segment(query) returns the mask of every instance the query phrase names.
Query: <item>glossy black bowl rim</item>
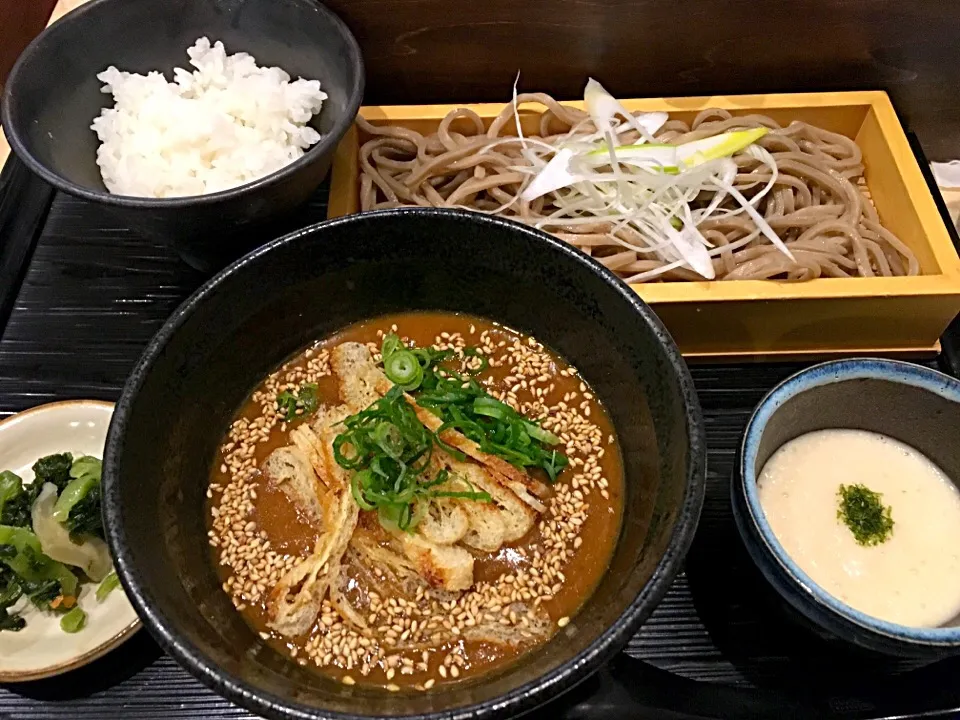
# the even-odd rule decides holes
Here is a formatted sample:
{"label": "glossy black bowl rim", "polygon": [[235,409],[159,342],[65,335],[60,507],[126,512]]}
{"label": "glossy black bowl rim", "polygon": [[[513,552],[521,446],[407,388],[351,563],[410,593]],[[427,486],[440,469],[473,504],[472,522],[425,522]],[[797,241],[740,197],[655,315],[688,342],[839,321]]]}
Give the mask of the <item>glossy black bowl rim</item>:
{"label": "glossy black bowl rim", "polygon": [[668,331],[651,309],[633,290],[593,258],[539,230],[512,221],[464,210],[408,207],[370,212],[324,221],[289,234],[259,248],[227,267],[183,302],[152,339],[130,375],[118,400],[108,434],[104,457],[104,507],[106,536],[122,586],[145,626],[161,646],[202,683],[236,703],[258,714],[275,718],[361,720],[375,716],[347,714],[305,705],[269,693],[251,690],[243,680],[217,667],[194,645],[180,636],[172,620],[160,611],[154,599],[139,585],[137,571],[131,562],[119,506],[119,484],[115,471],[132,406],[153,364],[171,338],[200,304],[218,292],[221,283],[279,247],[328,228],[360,222],[387,221],[407,216],[434,217],[452,216],[490,227],[506,225],[511,232],[528,234],[550,252],[560,252],[611,287],[647,322],[663,346],[668,362],[679,382],[689,440],[689,462],[685,495],[671,539],[647,584],[625,610],[590,646],[570,661],[504,695],[484,702],[420,715],[401,716],[423,720],[464,720],[498,715],[509,716],[526,712],[575,686],[619,652],[663,598],[693,541],[704,499],[706,480],[706,444],[703,417],[690,373]]}
{"label": "glossy black bowl rim", "polygon": [[[867,379],[885,381],[915,388],[954,402],[960,402],[960,382],[955,378],[938,370],[902,360],[871,357],[852,357],[823,362],[801,369],[783,380],[767,392],[752,412],[737,447],[732,487],[734,507],[741,504],[741,512],[735,514],[737,528],[744,542],[749,543],[786,578],[791,592],[787,592],[776,583],[770,583],[787,602],[827,632],[837,634],[804,611],[804,604],[809,603],[846,626],[885,642],[915,649],[948,649],[960,646],[958,628],[915,628],[873,618],[834,597],[817,583],[793,560],[774,535],[758,502],[753,501],[748,490],[747,472],[748,446],[753,438],[757,446],[766,430],[766,424],[782,403],[812,389],[838,383]],[[748,554],[766,578],[766,573],[752,554]]]}
{"label": "glossy black bowl rim", "polygon": [[347,103],[344,113],[324,135],[297,160],[265,176],[236,187],[208,194],[162,198],[155,198],[113,194],[108,191],[96,190],[70,181],[41,163],[27,148],[20,129],[11,119],[12,89],[16,88],[20,71],[37,48],[56,33],[67,32],[86,15],[97,12],[101,6],[127,0],[90,0],[53,23],[33,39],[21,53],[8,76],[0,104],[0,122],[13,152],[36,174],[59,190],[92,201],[125,208],[154,209],[174,209],[217,204],[270,187],[283,181],[322,155],[335,149],[354,121],[362,101],[365,84],[364,63],[359,43],[342,19],[318,0],[274,0],[280,2],[304,4],[316,10],[343,38],[349,50],[349,61],[357,67],[356,79],[347,92]]}

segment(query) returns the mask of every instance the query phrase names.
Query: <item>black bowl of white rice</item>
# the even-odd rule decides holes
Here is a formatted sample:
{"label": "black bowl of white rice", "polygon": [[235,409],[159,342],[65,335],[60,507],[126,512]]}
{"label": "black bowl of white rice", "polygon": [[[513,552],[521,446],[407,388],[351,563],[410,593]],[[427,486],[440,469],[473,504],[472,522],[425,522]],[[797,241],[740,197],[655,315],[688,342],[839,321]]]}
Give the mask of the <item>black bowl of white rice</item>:
{"label": "black bowl of white rice", "polygon": [[270,224],[306,201],[327,175],[337,144],[351,125],[361,102],[364,81],[362,56],[355,38],[340,18],[313,0],[94,0],[53,24],[26,48],[9,76],[2,102],[2,124],[14,152],[29,168],[57,189],[99,204],[119,222],[146,236],[170,241],[187,262],[209,271],[272,239]]}

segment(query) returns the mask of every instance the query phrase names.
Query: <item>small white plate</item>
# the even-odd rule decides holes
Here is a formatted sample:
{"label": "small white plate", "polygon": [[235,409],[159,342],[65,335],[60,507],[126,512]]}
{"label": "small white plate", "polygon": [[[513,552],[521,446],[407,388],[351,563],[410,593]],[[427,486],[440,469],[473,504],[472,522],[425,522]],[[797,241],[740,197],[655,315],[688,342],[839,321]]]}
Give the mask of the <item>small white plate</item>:
{"label": "small white plate", "polygon": [[[94,596],[97,583],[87,583],[80,594],[80,605],[87,614],[86,627],[72,635],[61,630],[58,616],[44,613],[31,605],[22,613],[28,624],[19,632],[0,631],[0,682],[17,682],[50,677],[85,665],[119,645],[140,627],[140,621],[121,588],[116,588],[101,604]],[[60,452],[103,457],[107,432],[114,407],[112,403],[88,400],[76,400],[41,405],[12,416],[0,422],[0,470],[11,470],[30,483],[33,479],[32,466],[39,457]]]}

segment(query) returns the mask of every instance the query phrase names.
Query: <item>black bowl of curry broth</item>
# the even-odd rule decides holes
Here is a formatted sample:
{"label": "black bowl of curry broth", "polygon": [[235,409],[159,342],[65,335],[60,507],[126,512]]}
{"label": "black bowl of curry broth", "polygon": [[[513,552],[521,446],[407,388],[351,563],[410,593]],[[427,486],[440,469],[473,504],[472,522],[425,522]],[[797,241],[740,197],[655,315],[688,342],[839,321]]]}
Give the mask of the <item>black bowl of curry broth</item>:
{"label": "black bowl of curry broth", "polygon": [[[206,684],[249,710],[271,717],[507,717],[532,709],[581,681],[621,649],[662,598],[692,540],[703,500],[705,459],[702,419],[689,374],[662,323],[634,293],[596,262],[543,233],[509,221],[454,210],[402,209],[346,217],[304,229],[259,249],[222,272],[182,305],[153,340],[125,386],[108,438],[104,475],[107,533],[121,579],[144,622],[167,651]],[[403,483],[390,457],[418,469]],[[374,482],[371,469],[390,479],[390,492]]]}

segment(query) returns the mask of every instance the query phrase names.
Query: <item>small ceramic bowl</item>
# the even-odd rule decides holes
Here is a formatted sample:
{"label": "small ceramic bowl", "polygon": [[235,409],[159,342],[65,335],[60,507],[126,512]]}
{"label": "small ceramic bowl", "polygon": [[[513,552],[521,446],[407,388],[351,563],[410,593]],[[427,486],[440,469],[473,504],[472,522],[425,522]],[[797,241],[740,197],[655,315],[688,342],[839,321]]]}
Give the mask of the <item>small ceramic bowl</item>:
{"label": "small ceramic bowl", "polygon": [[746,427],[732,483],[732,498],[735,521],[749,554],[771,585],[811,628],[827,640],[841,640],[872,651],[899,657],[933,658],[960,653],[960,617],[938,628],[914,628],[886,622],[855,610],[820,588],[787,554],[775,536],[760,505],[757,478],[765,463],[778,448],[796,437],[817,430],[837,428],[860,429],[884,434],[915,448],[937,464],[956,483],[960,478],[960,444],[956,441],[960,420],[960,381],[936,371],[909,363],[876,359],[848,359],[817,365],[794,375],[772,390],[760,403]]}
{"label": "small ceramic bowl", "polygon": [[[122,590],[116,589],[101,603],[94,598],[96,583],[86,584],[80,595],[80,604],[87,613],[87,625],[75,635],[63,632],[56,617],[48,616],[29,606],[21,613],[28,622],[19,632],[0,632],[0,682],[20,682],[54,676],[85,665],[118,646],[140,627],[140,621]],[[41,405],[9,417],[0,422],[0,470],[10,470],[21,476],[25,482],[33,482],[32,464],[40,457],[60,452],[103,457],[105,441],[114,407],[112,403],[88,400],[74,400]]]}

